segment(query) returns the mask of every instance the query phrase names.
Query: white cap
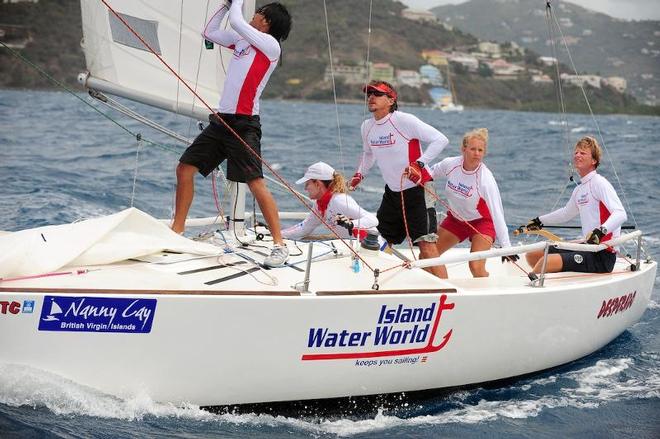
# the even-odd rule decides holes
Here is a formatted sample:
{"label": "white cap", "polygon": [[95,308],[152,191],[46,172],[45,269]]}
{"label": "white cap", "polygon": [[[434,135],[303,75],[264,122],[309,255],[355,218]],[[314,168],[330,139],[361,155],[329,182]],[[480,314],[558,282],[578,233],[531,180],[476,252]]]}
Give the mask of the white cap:
{"label": "white cap", "polygon": [[298,184],[302,184],[309,180],[315,179],[316,180],[333,180],[333,176],[335,171],[331,166],[323,162],[317,162],[308,167],[303,177],[295,182]]}

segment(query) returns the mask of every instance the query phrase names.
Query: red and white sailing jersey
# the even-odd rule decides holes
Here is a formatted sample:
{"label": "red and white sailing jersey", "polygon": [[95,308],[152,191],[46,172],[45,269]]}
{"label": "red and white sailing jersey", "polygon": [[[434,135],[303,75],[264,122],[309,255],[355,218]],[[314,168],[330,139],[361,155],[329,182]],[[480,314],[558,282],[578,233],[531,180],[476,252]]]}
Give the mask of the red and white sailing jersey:
{"label": "red and white sailing jersey", "polygon": [[627,215],[616,192],[607,179],[600,175],[594,170],[582,178],[580,183],[574,190],[568,202],[564,207],[539,217],[542,223],[550,225],[565,223],[579,214],[583,236],[587,236],[593,229],[603,226],[609,231],[602,240],[606,241],[620,236],[620,227],[627,219]]}
{"label": "red and white sailing jersey", "polygon": [[[335,220],[337,214],[342,214],[351,219],[354,225],[353,236],[362,235],[362,231],[373,229],[378,225],[378,221],[375,215],[361,208],[353,198],[347,194],[336,193],[332,195],[326,206],[323,206],[318,200],[314,208],[341,238],[349,238],[347,229],[343,227],[336,225]],[[297,240],[309,235],[322,223],[316,215],[310,213],[303,221],[282,231],[283,238]]]}
{"label": "red and white sailing jersey", "polygon": [[277,64],[281,51],[278,41],[271,35],[259,31],[246,22],[242,14],[243,0],[234,0],[229,9],[229,22],[233,30],[220,30],[220,24],[228,10],[226,5],[221,6],[208,23],[203,32],[203,37],[207,40],[211,41],[233,50],[233,56],[226,73],[224,88],[217,111],[221,113],[249,115],[259,115],[259,98]]}
{"label": "red and white sailing jersey", "polygon": [[[364,150],[361,162],[357,171],[365,176],[374,163],[377,164],[388,187],[393,191],[401,191],[411,188],[416,185],[405,177],[401,186],[401,177],[406,167],[412,162],[419,160],[426,164],[439,155],[448,143],[447,137],[436,129],[420,120],[414,115],[398,111],[394,111],[378,121],[372,118],[363,122],[361,129]],[[428,144],[423,152],[421,147],[422,143]],[[430,172],[427,164],[424,170]]]}
{"label": "red and white sailing jersey", "polygon": [[504,215],[500,193],[495,179],[492,173],[483,162],[473,171],[468,171],[463,168],[463,156],[448,157],[432,166],[431,170],[434,180],[446,177],[445,194],[452,214],[459,220],[470,221],[482,218],[489,219],[493,222],[497,240],[502,247],[510,247],[511,245]]}

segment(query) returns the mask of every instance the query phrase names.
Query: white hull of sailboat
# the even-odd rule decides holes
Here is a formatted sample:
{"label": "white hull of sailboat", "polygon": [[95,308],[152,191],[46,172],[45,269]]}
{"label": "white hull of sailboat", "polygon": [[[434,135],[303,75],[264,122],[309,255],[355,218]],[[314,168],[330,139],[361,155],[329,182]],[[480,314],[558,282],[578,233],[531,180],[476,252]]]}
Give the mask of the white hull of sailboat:
{"label": "white hull of sailboat", "polygon": [[460,112],[464,111],[464,106],[459,104],[460,105],[451,104],[449,105],[442,105],[439,107],[440,109],[443,113]]}
{"label": "white hull of sailboat", "polygon": [[[620,272],[627,264],[619,260],[615,274],[586,276],[567,274],[547,276],[544,288],[530,287],[525,276],[494,259],[488,260],[490,279],[471,279],[464,268],[450,267],[451,281],[438,281],[417,268],[385,280],[379,291],[370,290],[371,274],[351,272],[347,258],[312,263],[311,293],[300,293],[290,287],[289,271],[301,278],[302,274],[288,267],[267,271],[280,278],[279,286],[261,289],[246,276],[213,286],[200,282],[228,268],[214,267],[207,258],[184,262],[188,270],[136,261],[85,274],[0,283],[0,328],[1,362],[45,370],[112,395],[127,396],[144,393],[157,401],[218,405],[329,398],[463,386],[531,373],[567,363],[600,349],[640,319],[649,302],[657,263],[641,263],[641,270]],[[197,281],[203,287],[196,291],[180,289]],[[370,264],[389,255],[366,255]],[[198,276],[192,280],[174,282],[174,277]]]}

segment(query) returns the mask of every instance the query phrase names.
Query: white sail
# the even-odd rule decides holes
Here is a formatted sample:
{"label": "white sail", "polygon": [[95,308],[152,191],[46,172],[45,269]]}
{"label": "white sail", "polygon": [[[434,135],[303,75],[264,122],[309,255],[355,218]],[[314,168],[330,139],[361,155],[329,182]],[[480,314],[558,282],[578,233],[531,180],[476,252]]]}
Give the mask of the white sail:
{"label": "white sail", "polygon": [[[143,43],[99,0],[81,0],[83,28],[83,47],[88,73],[81,75],[81,81],[86,87],[123,97],[177,113],[203,119],[207,117],[209,111]],[[160,0],[156,2],[137,0],[108,0],[108,5],[120,15],[181,77],[212,108],[217,107],[231,53],[226,49],[219,50],[216,44],[212,50],[206,49],[201,33],[205,24],[218,7],[218,1]],[[254,0],[247,0],[245,4],[244,14],[250,18],[254,11]],[[225,21],[222,26],[228,26]]]}

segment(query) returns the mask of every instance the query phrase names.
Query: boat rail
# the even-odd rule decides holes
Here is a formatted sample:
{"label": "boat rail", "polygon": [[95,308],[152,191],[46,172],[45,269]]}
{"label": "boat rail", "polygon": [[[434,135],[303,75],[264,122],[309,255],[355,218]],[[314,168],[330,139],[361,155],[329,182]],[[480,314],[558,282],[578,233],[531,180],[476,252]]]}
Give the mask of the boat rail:
{"label": "boat rail", "polygon": [[[547,261],[548,252],[550,247],[568,250],[577,251],[596,252],[611,248],[632,240],[637,239],[637,248],[636,263],[630,268],[634,271],[639,269],[641,256],[642,232],[637,230],[623,235],[617,238],[607,241],[607,244],[597,244],[599,245],[560,241],[545,241],[532,244],[493,249],[485,251],[475,252],[464,255],[445,255],[435,258],[422,259],[410,262],[410,266],[413,267],[423,268],[432,266],[486,259],[494,257],[523,254],[533,251],[544,250],[544,261]],[[544,263],[540,274],[537,279],[532,278],[532,285],[542,287],[544,283],[546,268],[546,263]]]}

